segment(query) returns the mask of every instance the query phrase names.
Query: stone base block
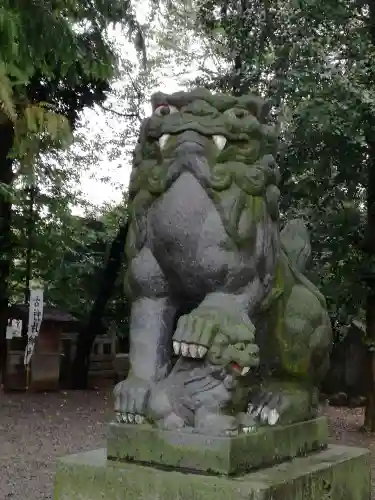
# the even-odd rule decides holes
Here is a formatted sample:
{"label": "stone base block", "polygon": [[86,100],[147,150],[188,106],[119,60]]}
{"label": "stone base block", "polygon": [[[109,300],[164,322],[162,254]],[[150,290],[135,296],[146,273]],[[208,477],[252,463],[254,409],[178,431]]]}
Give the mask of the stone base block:
{"label": "stone base block", "polygon": [[326,447],[328,440],[328,423],[326,417],[320,417],[312,420],[285,426],[265,427],[249,434],[243,434],[233,437],[214,437],[180,430],[176,431],[162,430],[144,425],[130,425],[113,423],[109,424],[107,431],[107,448],[108,458],[116,460],[181,469],[190,472],[194,471],[215,474],[233,475],[261,467],[273,465]]}
{"label": "stone base block", "polygon": [[55,485],[54,500],[221,500],[371,500],[371,488],[369,459],[370,455],[367,450],[337,446],[330,446],[325,450],[272,467],[235,477],[212,476],[179,472],[132,464],[111,461],[107,460],[105,449],[68,456],[58,463]]}

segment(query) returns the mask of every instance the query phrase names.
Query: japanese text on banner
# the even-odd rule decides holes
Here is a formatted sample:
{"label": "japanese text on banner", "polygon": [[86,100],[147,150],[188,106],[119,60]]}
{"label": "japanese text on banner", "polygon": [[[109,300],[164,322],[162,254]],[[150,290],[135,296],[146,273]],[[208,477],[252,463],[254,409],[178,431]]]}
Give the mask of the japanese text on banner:
{"label": "japanese text on banner", "polygon": [[29,311],[28,334],[28,340],[25,352],[24,360],[24,364],[27,365],[29,364],[33,353],[37,337],[39,333],[42,321],[43,315],[43,289],[41,288],[30,289],[30,306]]}

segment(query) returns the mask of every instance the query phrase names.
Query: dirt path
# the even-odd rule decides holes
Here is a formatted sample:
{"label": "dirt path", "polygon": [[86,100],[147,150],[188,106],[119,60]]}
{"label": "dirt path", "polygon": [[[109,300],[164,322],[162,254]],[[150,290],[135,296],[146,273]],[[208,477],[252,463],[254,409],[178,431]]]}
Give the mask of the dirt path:
{"label": "dirt path", "polygon": [[[105,446],[104,436],[105,424],[111,412],[111,399],[109,391],[100,391],[41,394],[0,394],[0,497],[5,500],[37,500],[52,499],[52,493],[56,459],[67,454]],[[332,441],[370,448],[373,453],[373,464],[375,477],[375,437],[357,432],[363,421],[363,412],[359,408],[354,410],[329,408],[327,412],[330,418]],[[374,482],[374,500],[375,500],[375,480]]]}
{"label": "dirt path", "polygon": [[56,393],[44,394],[22,394],[0,395],[0,497],[5,500],[36,500],[51,499],[56,457],[80,451],[104,446],[104,428],[110,409],[109,397],[106,392],[85,392]]}

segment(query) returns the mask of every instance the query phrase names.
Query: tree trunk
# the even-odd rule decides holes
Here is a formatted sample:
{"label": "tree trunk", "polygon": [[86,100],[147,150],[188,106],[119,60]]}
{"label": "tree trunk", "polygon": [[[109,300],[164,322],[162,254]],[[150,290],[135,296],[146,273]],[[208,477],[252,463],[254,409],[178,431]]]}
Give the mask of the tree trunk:
{"label": "tree trunk", "polygon": [[30,283],[32,275],[32,265],[33,241],[34,232],[35,226],[34,209],[36,190],[34,184],[28,189],[29,193],[29,202],[25,219],[26,225],[26,239],[27,243],[26,252],[26,274],[25,279],[24,302],[26,306],[29,303],[30,291]]}
{"label": "tree trunk", "polygon": [[11,221],[11,199],[9,195],[6,191],[7,187],[11,187],[13,179],[13,173],[12,168],[13,160],[9,158],[9,154],[13,145],[14,135],[13,125],[9,123],[5,123],[0,126],[0,373],[4,379],[5,375],[6,357],[6,330],[8,319],[9,279],[11,263],[12,246]]}
{"label": "tree trunk", "polygon": [[88,374],[90,355],[95,338],[100,329],[104,312],[108,302],[111,297],[122,263],[126,237],[128,229],[128,224],[121,226],[115,238],[112,243],[107,263],[102,275],[101,285],[96,299],[93,305],[87,324],[78,336],[76,354],[73,362],[72,371],[72,388],[77,389],[83,389],[87,388],[88,380]]}
{"label": "tree trunk", "polygon": [[369,133],[367,136],[367,141],[369,149],[368,172],[367,199],[367,224],[365,248],[365,260],[371,265],[366,265],[367,270],[365,278],[367,288],[366,321],[366,328],[367,344],[369,348],[367,359],[367,375],[366,379],[368,384],[367,391],[367,402],[365,412],[365,420],[364,425],[365,429],[371,432],[375,432],[375,142],[373,134]]}
{"label": "tree trunk", "polygon": [[[367,226],[365,246],[365,259],[369,262],[366,283],[368,289],[366,309],[366,330],[367,342],[369,349],[367,359],[367,375],[366,379],[368,384],[364,426],[367,431],[375,432],[375,116],[369,114],[367,122],[366,140],[368,147],[368,153],[369,157],[368,162],[367,191]],[[368,27],[373,47],[375,48],[375,5],[372,1],[368,3],[369,8]],[[369,68],[369,81],[373,81],[374,73],[374,68]]]}

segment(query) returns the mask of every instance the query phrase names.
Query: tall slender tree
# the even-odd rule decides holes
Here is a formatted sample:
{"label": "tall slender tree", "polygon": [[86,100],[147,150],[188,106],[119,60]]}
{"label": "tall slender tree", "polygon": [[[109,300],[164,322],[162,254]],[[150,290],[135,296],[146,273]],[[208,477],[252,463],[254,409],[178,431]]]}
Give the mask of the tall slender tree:
{"label": "tall slender tree", "polygon": [[70,132],[82,107],[105,100],[105,93],[108,89],[108,80],[113,77],[116,69],[116,58],[107,34],[110,26],[116,23],[127,23],[128,28],[134,32],[138,27],[129,1],[113,0],[74,1],[34,0],[27,2],[20,0],[5,0],[0,7],[0,15],[3,28],[0,35],[2,50],[0,57],[0,236],[0,370],[4,365],[6,352],[5,333],[7,317],[9,275],[12,255],[12,188],[15,176],[32,168],[35,157],[40,151],[52,147],[63,147],[71,136]]}

